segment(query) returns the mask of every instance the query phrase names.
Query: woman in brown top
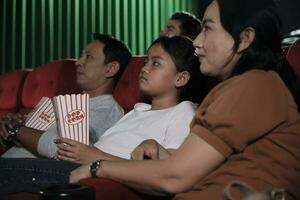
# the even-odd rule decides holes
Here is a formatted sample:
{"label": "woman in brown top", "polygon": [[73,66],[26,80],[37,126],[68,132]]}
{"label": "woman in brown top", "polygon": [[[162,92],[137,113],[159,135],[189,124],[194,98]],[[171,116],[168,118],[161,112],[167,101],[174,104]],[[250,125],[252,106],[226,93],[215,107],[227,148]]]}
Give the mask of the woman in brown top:
{"label": "woman in brown top", "polygon": [[[145,141],[133,152],[132,157],[138,161],[116,162],[107,161],[94,163],[91,168],[93,173],[100,177],[110,178],[123,183],[137,190],[154,194],[168,193],[175,194],[174,199],[222,199],[222,191],[227,184],[234,180],[240,180],[260,191],[267,191],[276,188],[285,188],[287,199],[300,199],[300,118],[293,96],[286,85],[292,88],[293,76],[288,78],[284,75],[283,71],[276,67],[281,49],[281,25],[273,0],[215,0],[208,6],[203,19],[203,29],[194,42],[196,52],[201,63],[200,69],[204,73],[224,80],[212,90],[201,104],[194,119],[191,124],[191,132],[182,146],[175,152],[171,154],[165,150],[153,141]],[[85,165],[74,171],[70,178],[70,182],[75,182],[83,178],[90,177],[90,165]],[[153,159],[140,161],[145,155]],[[236,190],[235,195],[240,196]]]}

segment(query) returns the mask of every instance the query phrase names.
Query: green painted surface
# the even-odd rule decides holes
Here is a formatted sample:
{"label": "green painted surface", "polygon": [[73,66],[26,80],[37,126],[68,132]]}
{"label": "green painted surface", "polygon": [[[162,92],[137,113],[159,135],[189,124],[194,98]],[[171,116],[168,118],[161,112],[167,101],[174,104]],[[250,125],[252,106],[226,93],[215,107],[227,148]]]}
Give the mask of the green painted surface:
{"label": "green painted surface", "polygon": [[145,54],[147,48],[156,37],[167,21],[170,15],[175,11],[183,10],[192,12],[198,16],[197,10],[198,0],[25,0],[1,0],[0,3],[0,42],[1,50],[0,55],[1,73],[17,69],[32,68],[56,59],[69,58],[77,58],[81,51],[90,40],[93,32],[109,33],[118,38],[124,40],[127,45],[131,48],[133,54]]}

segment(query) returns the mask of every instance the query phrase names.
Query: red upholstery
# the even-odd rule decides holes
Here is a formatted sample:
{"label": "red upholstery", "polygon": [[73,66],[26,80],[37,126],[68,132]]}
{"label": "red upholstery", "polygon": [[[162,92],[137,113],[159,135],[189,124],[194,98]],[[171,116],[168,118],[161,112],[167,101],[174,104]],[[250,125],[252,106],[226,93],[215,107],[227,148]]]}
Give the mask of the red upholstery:
{"label": "red upholstery", "polygon": [[172,198],[169,196],[165,197],[151,196],[143,194],[137,193],[122,184],[109,179],[99,178],[87,178],[80,181],[80,184],[92,186],[95,188],[96,192],[96,200],[101,200],[105,199],[114,200],[149,200],[153,199],[158,200],[169,200]]}
{"label": "red upholstery", "polygon": [[89,178],[80,181],[81,184],[86,185],[94,186],[96,190],[96,200],[104,200],[102,199],[117,200],[121,199],[124,200],[142,200],[142,198],[140,197],[132,191],[123,185],[121,184],[108,179],[94,178]]}
{"label": "red upholstery", "polygon": [[9,112],[15,112],[18,108],[20,101],[20,92],[22,89],[23,84],[28,71],[22,70],[16,70],[16,71],[5,73],[0,75],[0,118]]}
{"label": "red upholstery", "polygon": [[286,57],[289,63],[293,68],[294,70],[300,78],[300,39],[298,40],[290,46],[287,52]]}
{"label": "red upholstery", "polygon": [[81,92],[76,83],[76,68],[74,59],[67,59],[61,60],[51,62],[34,69],[31,73],[29,73],[24,83],[21,100],[22,108],[18,111],[21,113],[28,113],[37,103],[43,96],[52,97],[60,94],[64,94],[79,93]]}
{"label": "red upholstery", "polygon": [[141,69],[144,65],[145,57],[143,56],[136,56],[131,59],[131,60],[117,84],[114,90],[113,95],[117,102],[123,107],[126,112],[132,109],[133,109],[134,104],[142,100],[142,95],[139,89],[139,74]]}

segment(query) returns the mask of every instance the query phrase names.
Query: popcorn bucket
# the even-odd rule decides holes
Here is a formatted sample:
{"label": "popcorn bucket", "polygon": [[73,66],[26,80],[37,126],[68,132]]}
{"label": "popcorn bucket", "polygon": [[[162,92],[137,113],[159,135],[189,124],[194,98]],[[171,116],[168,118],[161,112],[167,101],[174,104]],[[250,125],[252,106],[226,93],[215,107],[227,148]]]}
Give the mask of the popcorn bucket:
{"label": "popcorn bucket", "polygon": [[25,126],[43,131],[47,130],[56,120],[55,119],[55,114],[52,102],[50,98],[46,97],[42,97],[41,99],[35,107],[28,115],[25,122]]}
{"label": "popcorn bucket", "polygon": [[89,144],[89,94],[73,94],[71,95],[60,95],[53,98],[54,109],[55,109],[57,120],[57,124],[58,132],[61,137],[71,139],[85,144]]}

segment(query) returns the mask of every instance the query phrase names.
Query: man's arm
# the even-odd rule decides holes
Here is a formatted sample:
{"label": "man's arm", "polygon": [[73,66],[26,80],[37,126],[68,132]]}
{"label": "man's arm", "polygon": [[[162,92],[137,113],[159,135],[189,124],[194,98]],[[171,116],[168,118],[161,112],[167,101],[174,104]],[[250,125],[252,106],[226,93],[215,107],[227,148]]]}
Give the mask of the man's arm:
{"label": "man's arm", "polygon": [[[38,130],[26,127],[22,124],[24,124],[25,117],[23,115],[12,113],[8,113],[5,117],[0,120],[0,121],[1,126],[0,133],[2,140],[11,140],[18,145],[21,146],[34,153],[37,153],[37,146],[39,139],[43,132]],[[16,135],[12,138],[9,134],[8,129],[12,129],[15,127],[20,127]]]}
{"label": "man's arm", "polygon": [[13,139],[17,142],[16,143],[20,144],[20,145],[33,153],[38,154],[38,143],[41,136],[44,132],[39,130],[30,128],[28,127],[22,126],[19,130],[19,131],[15,138]]}

